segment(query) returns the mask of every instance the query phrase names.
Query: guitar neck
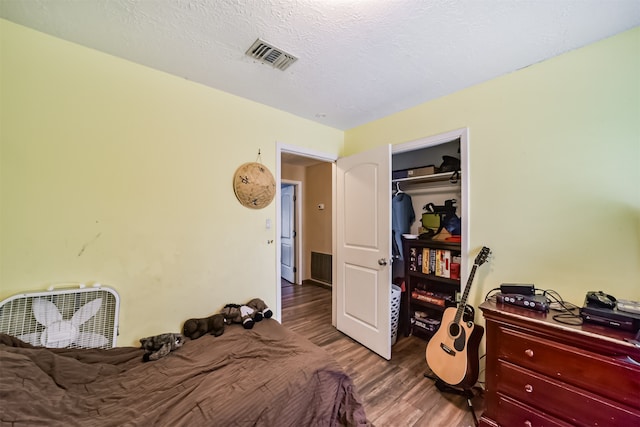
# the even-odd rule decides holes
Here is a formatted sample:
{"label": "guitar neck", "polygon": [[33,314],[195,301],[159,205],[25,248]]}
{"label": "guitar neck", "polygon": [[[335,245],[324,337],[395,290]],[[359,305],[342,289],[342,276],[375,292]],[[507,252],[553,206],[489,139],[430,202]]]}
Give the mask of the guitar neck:
{"label": "guitar neck", "polygon": [[471,271],[461,299],[458,307],[456,313],[454,320],[455,323],[459,323],[462,317],[468,296],[469,291],[475,275],[478,266],[475,262]]}

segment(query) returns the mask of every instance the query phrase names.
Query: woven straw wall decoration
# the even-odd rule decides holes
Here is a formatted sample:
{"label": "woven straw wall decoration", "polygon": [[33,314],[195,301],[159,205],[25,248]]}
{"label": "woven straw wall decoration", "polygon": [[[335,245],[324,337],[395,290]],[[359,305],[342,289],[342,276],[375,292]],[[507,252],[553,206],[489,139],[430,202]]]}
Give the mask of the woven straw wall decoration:
{"label": "woven straw wall decoration", "polygon": [[275,196],[275,180],[269,169],[260,163],[256,162],[250,162],[242,165],[236,170],[233,181],[234,191],[237,198],[243,206],[254,209],[261,209],[269,205]]}

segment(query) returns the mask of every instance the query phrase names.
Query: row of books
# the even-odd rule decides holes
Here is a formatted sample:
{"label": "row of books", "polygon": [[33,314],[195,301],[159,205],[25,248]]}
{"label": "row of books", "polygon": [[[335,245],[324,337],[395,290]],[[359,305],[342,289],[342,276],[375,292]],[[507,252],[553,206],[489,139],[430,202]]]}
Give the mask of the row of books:
{"label": "row of books", "polygon": [[427,302],[431,304],[437,305],[443,307],[447,307],[447,302],[453,302],[453,298],[449,295],[435,292],[432,292],[416,288],[412,290],[411,297],[418,300]]}
{"label": "row of books", "polygon": [[419,248],[413,247],[409,249],[409,271],[419,271],[425,274],[431,274],[440,277],[446,278],[459,279],[459,257],[454,257],[449,249]]}

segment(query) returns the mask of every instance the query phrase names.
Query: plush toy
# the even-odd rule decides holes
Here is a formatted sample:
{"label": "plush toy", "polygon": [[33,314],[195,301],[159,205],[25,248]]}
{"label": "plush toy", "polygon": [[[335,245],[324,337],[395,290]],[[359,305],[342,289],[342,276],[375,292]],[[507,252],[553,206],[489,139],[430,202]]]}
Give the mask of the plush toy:
{"label": "plush toy", "polygon": [[223,314],[227,323],[237,323],[242,324],[245,329],[252,329],[255,323],[260,321],[264,318],[270,318],[273,314],[272,310],[268,307],[264,301],[258,298],[254,298],[244,305],[236,304],[228,304],[222,309],[221,314]]}
{"label": "plush toy", "polygon": [[141,348],[145,350],[145,354],[143,356],[143,362],[157,360],[165,356],[171,352],[179,348],[183,345],[185,340],[183,335],[175,333],[166,333],[140,339]]}
{"label": "plush toy", "polygon": [[225,316],[222,314],[215,314],[206,318],[194,318],[186,321],[183,326],[183,335],[193,340],[198,338],[208,333],[210,333],[216,337],[223,334],[225,327]]}
{"label": "plush toy", "polygon": [[260,321],[264,318],[271,318],[273,314],[272,310],[268,307],[264,301],[258,298],[253,298],[255,299],[250,300],[246,305],[251,308],[255,311],[253,318],[254,321]]}
{"label": "plush toy", "polygon": [[221,310],[221,314],[225,316],[224,317],[227,323],[235,323],[242,324],[245,329],[249,329],[253,328],[254,324],[254,318],[256,311],[252,308],[246,305],[232,304],[228,304]]}

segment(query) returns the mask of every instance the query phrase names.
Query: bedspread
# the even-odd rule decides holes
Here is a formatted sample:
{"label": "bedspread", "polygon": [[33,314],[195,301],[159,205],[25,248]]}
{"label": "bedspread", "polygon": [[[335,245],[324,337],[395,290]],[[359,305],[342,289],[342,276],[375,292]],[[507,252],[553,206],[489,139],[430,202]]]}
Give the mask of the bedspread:
{"label": "bedspread", "polygon": [[231,324],[219,338],[208,335],[195,340],[187,340],[183,347],[156,361],[142,363],[143,350],[132,347],[119,347],[107,350],[54,349],[36,348],[8,335],[0,335],[0,419],[2,425],[83,426],[314,426],[369,425],[351,379],[327,352],[279,324],[275,319],[265,319],[249,330]]}

